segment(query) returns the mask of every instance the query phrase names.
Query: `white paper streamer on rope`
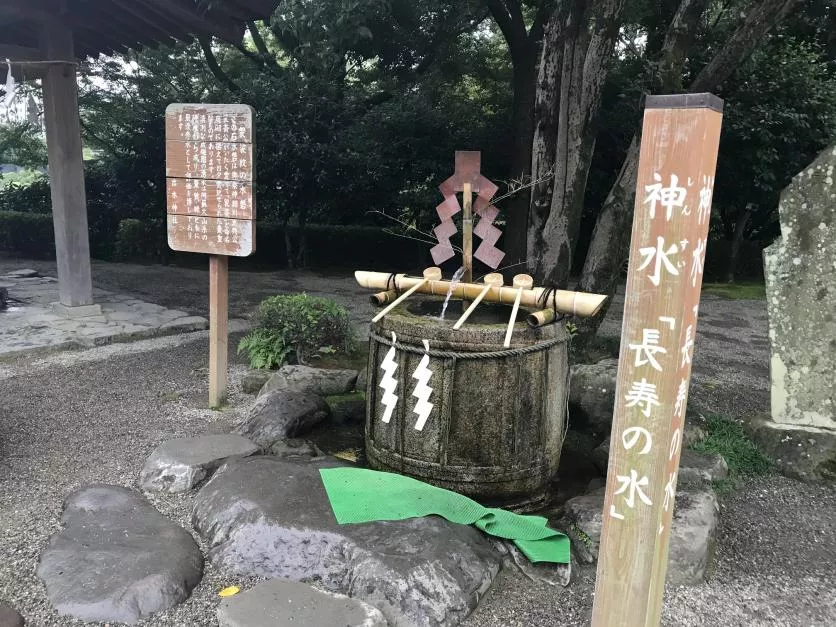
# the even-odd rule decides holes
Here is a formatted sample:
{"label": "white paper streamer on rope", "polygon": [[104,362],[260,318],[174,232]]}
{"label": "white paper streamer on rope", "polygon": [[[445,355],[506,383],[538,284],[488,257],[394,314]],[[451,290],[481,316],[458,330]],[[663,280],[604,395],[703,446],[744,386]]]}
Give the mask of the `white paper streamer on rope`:
{"label": "white paper streamer on rope", "polygon": [[[414,427],[417,431],[422,431],[427,420],[433,408],[433,404],[428,401],[433,391],[428,384],[433,373],[428,367],[430,359],[429,354],[424,354],[418,366],[412,376],[418,381],[412,394],[418,400],[415,404],[413,412],[419,416]],[[430,349],[428,340],[422,340],[427,353]]]}
{"label": "white paper streamer on rope", "polygon": [[389,423],[394,410],[398,402],[398,397],[395,393],[398,386],[398,382],[394,376],[398,366],[395,360],[396,352],[396,334],[392,331],[392,345],[381,363],[381,369],[384,373],[378,386],[385,390],[380,402],[385,407],[382,419],[383,423]]}
{"label": "white paper streamer on rope", "polygon": [[16,93],[16,86],[12,71],[11,61],[7,58],[6,60],[7,66],[7,76],[5,86],[4,105],[7,111],[14,100]]}

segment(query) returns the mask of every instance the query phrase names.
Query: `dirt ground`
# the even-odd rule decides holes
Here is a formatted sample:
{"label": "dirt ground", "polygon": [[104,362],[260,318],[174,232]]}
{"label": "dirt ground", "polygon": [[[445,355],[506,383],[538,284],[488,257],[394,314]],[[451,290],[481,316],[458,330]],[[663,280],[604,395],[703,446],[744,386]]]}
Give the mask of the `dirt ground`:
{"label": "dirt ground", "polygon": [[[58,529],[62,500],[75,488],[92,483],[111,483],[136,488],[139,471],[148,453],[164,439],[227,430],[253,399],[241,393],[239,382],[247,367],[232,354],[230,408],[220,413],[206,409],[207,334],[195,333],[88,350],[25,358],[0,364],[0,581],[0,599],[18,608],[34,627],[82,624],[56,615],[45,598],[45,590],[35,574],[36,562],[51,533]],[[751,481],[723,501],[715,572],[704,586],[668,589],[663,624],[679,626],[806,626],[836,624],[836,489],[803,484],[776,475]],[[732,416],[743,416],[768,410],[768,349],[765,303],[758,301],[728,301],[707,296],[702,303],[696,348],[692,397],[702,408]],[[565,626],[586,624],[592,604],[595,571],[579,569],[566,589],[535,582],[510,569],[498,579],[466,626]],[[206,314],[207,276],[202,269],[95,263],[95,286],[197,314]],[[371,317],[366,295],[347,273],[281,272],[231,273],[231,315],[244,317],[262,297],[279,292],[301,291],[333,297],[351,307],[353,320],[361,326]],[[205,577],[187,603],[143,621],[144,626],[214,626],[218,590],[227,585],[249,583],[225,578],[208,564]],[[193,495],[149,497],[162,512],[188,529]],[[55,266],[25,261],[0,261],[0,271],[29,266],[51,275]],[[603,334],[618,334],[620,311],[617,302],[602,329]]]}

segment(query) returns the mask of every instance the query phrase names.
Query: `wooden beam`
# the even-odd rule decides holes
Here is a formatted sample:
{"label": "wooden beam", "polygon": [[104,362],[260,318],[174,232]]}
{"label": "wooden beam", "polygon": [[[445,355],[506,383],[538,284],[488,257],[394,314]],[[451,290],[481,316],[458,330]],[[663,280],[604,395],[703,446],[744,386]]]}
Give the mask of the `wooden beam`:
{"label": "wooden beam", "polygon": [[220,23],[211,19],[207,16],[201,16],[177,0],[138,0],[139,3],[151,8],[157,13],[175,21],[183,25],[183,29],[192,34],[200,34],[216,36],[230,43],[238,43],[243,39],[244,28],[243,24]]}
{"label": "wooden beam", "polygon": [[647,96],[642,135],[617,382],[592,621],[592,627],[652,627],[660,624],[671,528],[701,290],[710,211],[722,117],[722,101],[710,94]]}
{"label": "wooden beam", "polygon": [[[43,83],[44,105],[50,182],[59,286],[59,302],[68,308],[93,304],[85,188],[75,66],[68,64],[48,65]],[[74,57],[73,36],[65,21],[56,17],[46,20],[43,25],[41,45],[45,59],[66,60]]]}
{"label": "wooden beam", "polygon": [[177,22],[166,17],[154,13],[153,10],[140,3],[133,2],[132,0],[112,0],[113,3],[152,29],[160,31],[167,34],[170,38],[185,41],[192,38]]}

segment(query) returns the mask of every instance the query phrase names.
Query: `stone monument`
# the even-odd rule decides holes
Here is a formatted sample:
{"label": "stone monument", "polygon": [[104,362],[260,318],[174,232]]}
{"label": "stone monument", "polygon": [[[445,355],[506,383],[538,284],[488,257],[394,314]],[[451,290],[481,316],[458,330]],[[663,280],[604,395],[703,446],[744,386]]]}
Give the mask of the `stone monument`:
{"label": "stone monument", "polygon": [[764,253],[771,348],[771,419],[756,425],[757,437],[786,473],[807,480],[836,480],[836,320],[836,188],[834,182],[836,159],[836,146],[830,146],[807,168],[798,174],[782,193],[779,207],[781,235]]}

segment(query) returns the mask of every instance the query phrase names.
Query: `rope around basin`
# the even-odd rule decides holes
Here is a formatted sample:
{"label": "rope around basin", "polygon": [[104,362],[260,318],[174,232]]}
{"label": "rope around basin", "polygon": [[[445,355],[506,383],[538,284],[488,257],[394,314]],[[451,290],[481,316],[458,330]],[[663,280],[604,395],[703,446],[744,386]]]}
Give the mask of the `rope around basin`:
{"label": "rope around basin", "polygon": [[374,332],[370,332],[371,338],[378,342],[387,346],[394,346],[399,350],[420,355],[427,354],[432,357],[455,359],[493,359],[510,357],[544,351],[558,344],[567,342],[565,338],[553,338],[540,343],[516,348],[485,352],[467,352],[431,349],[427,350],[421,347],[395,342]]}

